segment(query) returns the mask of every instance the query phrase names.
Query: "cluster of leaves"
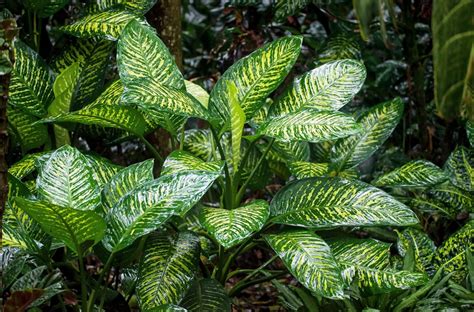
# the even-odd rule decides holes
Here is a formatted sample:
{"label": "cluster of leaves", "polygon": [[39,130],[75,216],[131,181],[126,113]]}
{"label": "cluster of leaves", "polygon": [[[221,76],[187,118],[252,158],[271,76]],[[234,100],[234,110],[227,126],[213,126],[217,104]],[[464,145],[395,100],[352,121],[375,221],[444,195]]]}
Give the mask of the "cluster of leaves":
{"label": "cluster of leaves", "polygon": [[[339,35],[330,41],[317,67],[295,78],[278,97],[271,96],[287,76],[301,52],[302,37],[288,36],[272,41],[230,66],[209,93],[183,78],[166,47],[142,16],[153,3],[149,1],[109,1],[87,6],[83,17],[58,29],[78,39],[49,65],[32,49],[17,39],[9,105],[10,132],[26,156],[9,168],[9,192],[2,239],[3,301],[11,310],[35,307],[51,310],[80,304],[85,312],[112,305],[133,306],[135,297],[141,311],[230,311],[232,298],[251,285],[271,281],[280,294],[280,303],[290,310],[377,308],[381,310],[423,309],[442,305],[462,309],[473,305],[473,221],[463,219],[465,224],[439,247],[420,228],[419,217],[434,210],[450,218],[473,213],[473,150],[459,146],[452,154],[443,170],[426,161],[413,161],[368,183],[361,180],[358,167],[379,149],[395,129],[405,109],[399,97],[351,115],[342,111],[363,86],[367,70],[359,59],[360,51],[347,36]],[[87,140],[91,135],[101,136],[111,144],[139,138],[156,158],[122,167],[96,155],[72,146],[77,139]],[[257,269],[246,270],[234,266],[236,257],[254,247],[270,248],[275,255]],[[164,159],[144,136],[161,127],[171,136],[175,150]],[[263,190],[273,176],[289,182],[270,197],[256,196],[251,190]],[[105,68],[115,48],[119,79],[104,87]],[[93,255],[104,264],[98,275],[87,271],[84,262]],[[290,287],[278,279],[289,273],[303,287]],[[267,269],[278,257],[284,265],[276,270]],[[189,127],[193,118],[203,121],[203,128]],[[31,9],[41,17],[44,7]],[[113,267],[114,283],[108,283]],[[247,274],[232,284],[230,279]],[[26,152],[42,147],[39,153]],[[159,168],[159,177],[152,168]]]}

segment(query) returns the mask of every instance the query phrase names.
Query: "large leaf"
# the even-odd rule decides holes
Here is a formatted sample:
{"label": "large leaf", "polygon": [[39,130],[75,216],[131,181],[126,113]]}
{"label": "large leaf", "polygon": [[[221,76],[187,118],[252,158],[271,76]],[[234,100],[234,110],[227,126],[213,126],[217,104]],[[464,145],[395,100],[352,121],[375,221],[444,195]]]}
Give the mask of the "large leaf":
{"label": "large leaf", "polygon": [[302,42],[302,38],[293,36],[276,40],[255,51],[232,65],[222,76],[211,91],[211,97],[209,105],[210,112],[214,115],[220,117],[223,124],[229,122],[230,110],[228,102],[229,94],[226,85],[229,80],[234,83],[238,90],[238,101],[248,120],[261,108],[268,95],[276,89],[286,76],[296,60],[300,52]]}
{"label": "large leaf", "polygon": [[[472,95],[463,97],[463,91],[465,84],[472,83],[474,70],[469,72],[468,67],[474,63],[474,49],[473,43],[474,37],[472,15],[474,8],[474,3],[470,0],[445,0],[443,1],[435,1],[433,6],[432,21],[433,45],[434,78],[435,86],[435,100],[438,113],[446,119],[453,119],[463,115],[468,119],[474,120],[474,109],[471,108],[472,104]],[[445,74],[449,71],[449,75]]]}
{"label": "large leaf", "polygon": [[445,172],[431,162],[424,160],[417,160],[415,161],[411,161],[396,169],[377,178],[373,183],[375,186],[384,187],[427,187],[442,183],[449,178],[445,173]]}
{"label": "large leaf", "polygon": [[105,184],[109,182],[114,175],[124,167],[112,163],[107,159],[99,156],[93,155],[85,155],[88,160],[94,174],[94,178],[97,182],[99,188],[102,188]]}
{"label": "large leaf", "polygon": [[93,0],[89,2],[88,10],[92,12],[102,11],[111,9],[122,8],[139,13],[144,13],[154,6],[157,0]]}
{"label": "large leaf", "polygon": [[223,165],[223,161],[204,162],[204,161],[200,159],[185,151],[173,151],[166,159],[161,170],[161,175],[172,174],[185,171],[196,170],[213,172],[218,173],[222,172]]}
{"label": "large leaf", "polygon": [[69,0],[19,0],[29,11],[34,12],[40,17],[42,18],[51,16],[64,7],[69,3]]}
{"label": "large leaf", "polygon": [[200,279],[195,281],[181,302],[180,305],[191,312],[231,312],[231,301],[227,294],[225,288],[214,279],[207,278],[205,279]]}
{"label": "large leaf", "polygon": [[417,224],[418,220],[413,212],[406,206],[384,192],[378,189],[360,181],[337,178],[309,178],[290,183],[278,192],[271,202],[270,209],[274,222],[291,225],[315,228],[328,228],[340,226],[380,226],[384,225],[397,226],[407,226]]}
{"label": "large leaf", "polygon": [[364,130],[353,136],[337,141],[331,153],[332,162],[337,163],[339,168],[350,168],[355,166],[364,161],[372,155],[385,141],[390,135],[398,123],[403,113],[403,104],[399,98],[386,102],[373,107],[359,117],[357,120],[363,127]]}
{"label": "large leaf", "polygon": [[229,96],[230,115],[231,121],[231,131],[232,153],[232,157],[233,169],[234,173],[238,171],[238,166],[239,168],[241,158],[240,154],[242,134],[246,120],[246,116],[239,103],[237,97],[238,91],[234,83],[228,82],[226,88],[227,86],[227,92]]}
{"label": "large leaf", "polygon": [[172,215],[183,215],[198,202],[210,187],[219,174],[202,171],[191,171],[174,174],[166,175],[144,184],[122,197],[108,213],[106,219],[109,226],[107,230],[107,234],[104,240],[105,245],[109,250],[118,251],[132,244],[135,239],[147,234],[158,228],[169,219]]}
{"label": "large leaf", "polygon": [[288,230],[275,234],[270,234],[263,236],[267,242],[281,259],[287,268],[296,279],[303,285],[317,294],[329,298],[342,298],[344,285],[341,274],[341,270],[336,262],[328,245],[318,236],[312,232],[307,230]]}
{"label": "large leaf", "polygon": [[73,43],[68,45],[62,54],[53,61],[53,69],[57,72],[61,72],[74,63],[79,63],[81,68],[79,92],[75,95],[73,109],[79,109],[91,102],[98,96],[104,85],[105,72],[107,65],[110,61],[110,57],[113,47],[113,43],[107,40],[85,39],[79,39]]}
{"label": "large leaf", "polygon": [[87,38],[98,37],[110,40],[116,40],[127,25],[127,24],[133,20],[139,20],[140,16],[125,10],[110,10],[91,14],[90,14],[83,17],[72,24],[60,27],[60,30],[71,35],[81,38]]}
{"label": "large leaf", "polygon": [[[298,179],[326,176],[331,176],[332,172],[330,170],[330,165],[327,163],[313,163],[309,162],[297,161],[298,162],[293,162],[289,164],[289,168],[291,173]],[[358,177],[357,170],[349,169],[338,173],[338,176],[349,179],[354,179]]]}
{"label": "large leaf", "polygon": [[32,218],[39,223],[44,231],[64,243],[75,252],[79,252],[83,243],[88,242],[96,243],[101,240],[105,231],[106,225],[103,219],[98,215],[91,211],[82,211],[66,207],[59,206],[46,202],[33,201],[22,198],[16,198],[15,203]]}
{"label": "large leaf", "polygon": [[[48,116],[56,116],[63,113],[68,113],[71,108],[71,104],[76,86],[79,80],[79,77],[81,70],[79,63],[74,63],[66,68],[62,73],[58,75],[53,85],[53,91],[55,96],[54,100],[48,108]],[[54,124],[54,129],[56,144],[57,147],[67,144],[70,144],[70,139],[68,130]]]}
{"label": "large leaf", "polygon": [[456,148],[452,153],[448,159],[445,164],[445,168],[449,175],[451,182],[456,186],[470,192],[474,191],[474,149],[468,149],[462,146]]}
{"label": "large leaf", "polygon": [[397,245],[400,256],[405,256],[409,249],[413,250],[415,259],[415,263],[417,271],[421,272],[425,272],[432,276],[435,272],[432,259],[436,250],[436,247],[434,243],[427,234],[420,230],[409,228],[397,233],[398,235],[398,241]]}
{"label": "large leaf", "polygon": [[49,152],[40,152],[38,153],[34,153],[28,154],[20,160],[14,164],[8,169],[8,173],[9,173],[14,176],[18,179],[21,180],[36,170],[36,166],[35,163],[38,158],[48,153]]}
{"label": "large leaf", "polygon": [[190,94],[201,103],[203,107],[208,108],[209,100],[209,93],[203,88],[199,85],[190,81],[186,80],[184,81],[185,83],[186,91]]}
{"label": "large leaf", "polygon": [[473,194],[456,187],[448,183],[444,183],[446,184],[438,185],[427,192],[434,199],[443,203],[451,209],[448,210],[453,210],[458,212],[465,211],[470,212],[474,212],[474,196]]}
{"label": "large leaf", "polygon": [[187,290],[190,286],[197,270],[199,258],[199,238],[190,232],[182,232],[176,235],[170,235],[164,231],[160,233],[154,233],[148,237],[145,245],[144,254],[139,267],[139,277],[137,287],[137,295],[139,302],[140,308],[145,311],[149,310],[164,304],[177,304],[185,295]]}
{"label": "large leaf", "polygon": [[437,250],[434,256],[436,266],[438,267],[444,265],[444,271],[448,273],[455,272],[453,278],[460,283],[466,276],[468,272],[468,268],[466,260],[466,251],[474,252],[474,244],[473,240],[474,234],[474,221],[471,220],[459,230],[447,239]]}
{"label": "large leaf", "polygon": [[354,59],[359,60],[361,57],[361,52],[360,47],[355,37],[345,32],[341,32],[330,36],[324,44],[322,48],[318,53],[318,63],[321,64],[327,63],[335,60],[348,59]]}
{"label": "large leaf", "polygon": [[259,133],[284,140],[292,140],[314,142],[314,143],[332,140],[349,136],[360,132],[361,128],[351,116],[339,112],[325,111],[319,111],[312,109],[307,109],[300,111],[291,113],[281,116],[275,117],[262,124],[258,131]]}
{"label": "large leaf", "polygon": [[390,244],[385,243],[370,239],[336,239],[328,243],[337,261],[343,269],[342,272],[343,279],[348,283],[355,283],[364,293],[373,294],[378,294],[393,291],[397,289],[407,289],[428,283],[428,279],[425,274],[415,273],[404,271],[393,271],[389,269]]}
{"label": "large leaf", "polygon": [[137,187],[145,182],[153,180],[153,172],[154,160],[147,160],[142,162],[129,166],[116,173],[104,187],[102,191],[102,203],[105,213],[111,209],[123,197],[131,192]]}
{"label": "large leaf", "polygon": [[9,133],[13,139],[19,142],[22,150],[25,152],[43,145],[49,140],[48,130],[45,125],[37,123],[39,120],[38,118],[12,105],[8,105],[7,110]]}
{"label": "large leaf", "polygon": [[474,148],[474,121],[467,121],[466,124],[466,131],[468,139],[472,148]]}
{"label": "large leaf", "polygon": [[51,117],[43,120],[43,122],[52,122],[61,124],[68,123],[78,123],[88,125],[94,125],[125,130],[138,136],[142,136],[147,126],[146,122],[139,111],[131,107],[120,105],[116,106],[112,105],[93,105],[91,106],[87,106],[81,110],[66,114],[62,114],[55,117]]}
{"label": "large leaf", "polygon": [[9,104],[17,107],[37,117],[43,117],[46,113],[46,109],[52,101],[54,97],[52,87],[54,79],[49,69],[38,54],[21,41],[15,41],[14,45],[15,51],[15,60],[10,85]]}
{"label": "large leaf", "polygon": [[97,182],[94,178],[92,169],[87,158],[76,149],[70,146],[66,145],[55,151],[42,167],[38,176],[36,183],[39,196],[49,202],[56,205],[81,210],[92,210],[96,208],[100,201],[100,192]]}
{"label": "large leaf", "polygon": [[297,111],[306,108],[310,108],[318,110],[338,110],[352,100],[354,96],[361,88],[366,77],[366,71],[363,64],[355,60],[338,60],[323,65],[304,74],[296,79],[294,82],[276,102],[271,108],[271,115],[278,116]]}
{"label": "large leaf", "polygon": [[201,223],[214,238],[225,248],[231,248],[244,240],[255,232],[261,229],[269,216],[268,203],[263,200],[257,200],[238,208],[230,210],[218,208],[203,208],[200,215],[200,219]]}

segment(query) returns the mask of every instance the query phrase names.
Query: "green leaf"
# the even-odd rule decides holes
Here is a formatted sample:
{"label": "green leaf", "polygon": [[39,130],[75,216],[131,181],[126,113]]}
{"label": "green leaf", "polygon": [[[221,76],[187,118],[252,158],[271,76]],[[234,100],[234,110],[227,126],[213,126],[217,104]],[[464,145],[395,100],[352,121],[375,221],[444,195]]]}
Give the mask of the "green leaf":
{"label": "green leaf", "polygon": [[286,17],[291,16],[298,12],[306,6],[312,3],[314,1],[312,0],[278,0],[276,4],[275,11],[275,18],[278,20],[284,20]]}
{"label": "green leaf", "polygon": [[414,251],[415,263],[417,271],[421,272],[425,272],[431,276],[433,276],[435,272],[435,269],[433,265],[433,256],[436,251],[436,247],[434,243],[427,234],[420,230],[415,229],[411,228],[408,228],[400,232],[397,231],[398,237],[397,248],[398,246],[398,251],[401,256],[405,256],[408,250],[412,249]]}
{"label": "green leaf", "polygon": [[273,116],[278,116],[308,108],[324,111],[329,110],[338,110],[351,101],[355,94],[361,89],[366,77],[366,71],[363,64],[355,60],[338,60],[323,65],[304,74],[296,79],[293,83],[277,101],[272,105],[270,113]]}
{"label": "green leaf", "polygon": [[118,8],[126,9],[132,11],[143,14],[153,7],[158,0],[93,0],[89,2],[88,11],[93,12],[101,11]]}
{"label": "green leaf", "polygon": [[53,69],[58,73],[63,71],[74,63],[80,63],[81,71],[79,79],[80,82],[78,91],[74,96],[73,110],[82,108],[94,100],[100,93],[104,85],[105,72],[107,65],[110,61],[111,53],[113,49],[113,43],[107,40],[85,39],[77,39],[74,43],[67,45],[63,53],[53,61]]}
{"label": "green leaf", "polygon": [[[327,163],[314,163],[299,161],[293,162],[289,164],[290,171],[297,179],[301,179],[314,177],[331,176],[330,165]],[[357,179],[358,175],[357,171],[353,169],[349,169],[338,173],[338,176],[348,179]]]}
{"label": "green leaf", "polygon": [[95,125],[125,130],[138,136],[142,136],[147,126],[146,122],[139,111],[131,107],[120,105],[121,106],[105,105],[95,105],[91,106],[87,106],[81,110],[48,118],[41,120],[44,122],[51,122],[63,124],[64,123],[78,123],[88,125]]}
{"label": "green leaf", "polygon": [[467,121],[466,124],[466,130],[468,139],[470,143],[470,146],[474,148],[474,121]]}
{"label": "green leaf", "polygon": [[195,281],[181,302],[180,305],[191,312],[231,312],[231,301],[222,285],[214,279],[207,278],[205,279],[200,279]]}
{"label": "green leaf", "polygon": [[428,198],[424,195],[416,196],[408,201],[410,206],[423,212],[434,213],[441,213],[450,218],[455,218],[458,212],[457,209],[450,206],[440,201],[433,198]]}
{"label": "green leaf", "polygon": [[187,290],[191,285],[198,267],[199,255],[199,238],[190,232],[181,232],[176,235],[169,235],[165,232],[154,233],[147,238],[142,259],[139,268],[139,277],[137,287],[137,295],[140,307],[144,311],[157,307],[163,304],[178,304],[185,295]]}
{"label": "green leaf", "polygon": [[388,3],[382,0],[353,0],[353,7],[359,24],[361,37],[366,41],[369,41],[370,25],[374,18],[378,16],[378,20],[380,24],[380,33],[387,47],[387,33],[385,23],[384,8],[387,4],[389,6],[394,4]]}
{"label": "green leaf", "polygon": [[9,105],[13,105],[34,116],[38,117],[42,117],[46,115],[46,109],[53,100],[54,96],[52,87],[54,79],[48,67],[38,54],[21,41],[15,41],[14,46],[15,60],[10,83]]}
{"label": "green leaf", "polygon": [[154,179],[153,172],[154,160],[145,160],[147,161],[140,162],[127,167],[116,173],[104,187],[102,191],[102,204],[104,209],[104,213],[106,213],[119,202],[120,199],[130,193],[139,186],[144,183]]}
{"label": "green leaf", "polygon": [[199,85],[187,80],[183,81],[185,82],[186,91],[190,94],[201,103],[203,107],[207,109],[208,108],[209,100],[209,95],[207,91]]}
{"label": "green leaf", "polygon": [[329,228],[341,226],[381,226],[385,225],[396,226],[407,226],[417,224],[418,220],[413,212],[406,206],[384,192],[363,182],[354,180],[350,181],[339,178],[308,178],[290,183],[279,191],[272,200],[270,207],[271,215],[275,218],[271,219],[276,223],[315,228]]}
{"label": "green leaf", "polygon": [[161,170],[161,175],[174,174],[174,173],[185,172],[191,170],[196,170],[212,172],[217,173],[221,173],[223,166],[223,161],[204,162],[204,161],[198,158],[187,152],[178,150],[172,152],[166,159]]}
{"label": "green leaf", "polygon": [[131,192],[122,197],[109,211],[106,218],[108,226],[107,234],[104,240],[105,245],[108,250],[118,251],[132,244],[134,240],[153,231],[162,225],[173,215],[182,216],[197,203],[210,187],[219,174],[202,171],[188,171],[188,172],[166,175],[137,187]]}
{"label": "green leaf", "polygon": [[75,148],[65,145],[55,151],[41,168],[36,183],[38,193],[41,198],[53,204],[65,207],[68,207],[79,210],[93,210],[100,204],[100,191],[97,182],[95,181],[92,169],[87,158],[83,155]]}
{"label": "green leaf", "polygon": [[164,304],[150,309],[142,310],[145,312],[187,312],[187,309],[181,307],[173,304]]}
{"label": "green leaf", "polygon": [[91,155],[84,155],[88,160],[94,174],[94,178],[101,189],[105,184],[109,182],[114,175],[124,167],[112,163],[107,159],[99,156]]}
{"label": "green leaf", "polygon": [[45,125],[37,123],[39,120],[38,118],[17,108],[12,105],[7,105],[7,112],[8,120],[9,134],[20,143],[22,151],[26,152],[32,149],[37,148],[45,144],[49,139],[48,130]]}
{"label": "green leaf", "polygon": [[258,131],[259,133],[284,140],[292,140],[314,142],[314,143],[342,138],[358,133],[361,129],[360,127],[351,116],[339,112],[323,111],[319,111],[311,109],[304,110],[272,118],[261,125]]}
{"label": "green leaf", "polygon": [[338,164],[338,168],[350,168],[355,166],[369,158],[385,141],[390,135],[398,123],[403,113],[403,104],[400,98],[394,100],[382,103],[373,107],[359,117],[356,121],[361,124],[363,128],[359,133],[353,136],[337,141],[332,151],[331,156],[332,162]]}
{"label": "green leaf", "polygon": [[356,264],[360,266],[378,269],[385,269],[389,267],[390,263],[390,250],[391,244],[372,239],[337,238],[326,241],[338,262],[342,264]]}
{"label": "green leaf", "polygon": [[[58,75],[53,85],[53,91],[55,96],[54,100],[48,108],[48,116],[55,116],[69,112],[71,108],[71,104],[76,86],[79,80],[79,77],[81,70],[78,63],[74,63],[66,68],[63,72]],[[63,145],[70,144],[70,138],[67,130],[57,125],[54,125],[54,129],[56,144],[58,147]]]}
{"label": "green leaf", "polygon": [[451,154],[445,164],[445,169],[449,175],[450,181],[456,186],[462,189],[470,192],[474,192],[474,149],[468,149],[464,147],[460,146],[455,149]]}
{"label": "green leaf", "polygon": [[35,12],[38,16],[43,18],[51,16],[66,6],[69,2],[69,0],[22,0],[20,1],[30,12]]}
{"label": "green leaf", "polygon": [[17,197],[14,202],[41,226],[44,231],[55,238],[63,242],[71,249],[78,254],[82,244],[91,240],[94,244],[100,241],[104,234],[106,225],[103,219],[98,215],[91,211],[82,211],[66,207],[58,206],[47,202],[33,201]]}
{"label": "green leaf", "polygon": [[343,298],[343,294],[344,283],[341,276],[341,271],[328,245],[318,236],[312,232],[307,230],[289,230],[274,234],[268,234],[263,236],[267,242],[281,259],[289,271],[299,282],[310,290],[321,296],[329,298],[338,299]]}
{"label": "green leaf", "polygon": [[238,101],[248,120],[261,108],[265,100],[278,86],[286,76],[295,62],[300,52],[302,41],[302,37],[291,36],[276,40],[255,51],[248,56],[243,58],[232,65],[222,76],[211,91],[209,107],[211,114],[220,118],[222,124],[229,122],[230,110],[228,102],[229,94],[226,85],[229,80],[234,83],[238,90]]}
{"label": "green leaf", "polygon": [[448,183],[444,183],[446,184],[439,185],[429,190],[428,193],[434,199],[443,203],[449,207],[453,210],[459,212],[463,211],[474,212],[474,197],[471,193],[467,192]]}
{"label": "green leaf", "polygon": [[444,266],[444,272],[447,273],[454,272],[453,279],[458,282],[461,282],[467,277],[466,249],[473,253],[474,249],[474,243],[472,238],[474,237],[474,221],[471,220],[459,230],[449,237],[437,250],[434,256],[435,264],[436,267]]}
{"label": "green leaf", "polygon": [[[472,13],[474,10],[474,3],[469,0],[446,0],[433,3],[432,22],[433,52],[435,95],[435,99],[437,111],[443,118],[450,120],[462,116],[470,120],[474,120],[474,110],[471,108],[472,104],[472,94],[463,97],[463,90],[468,82],[472,84],[474,70],[468,68],[474,63],[474,45],[473,47],[474,33],[472,30]],[[446,75],[449,70],[450,74]]]}
{"label": "green leaf", "polygon": [[40,157],[48,153],[49,152],[40,152],[38,153],[34,153],[28,154],[20,160],[14,164],[8,169],[8,173],[9,173],[14,176],[18,179],[21,180],[32,173],[36,170],[36,160]]}
{"label": "green leaf", "polygon": [[93,13],[85,16],[70,25],[61,26],[59,30],[71,35],[81,38],[88,38],[97,37],[109,40],[116,40],[130,21],[136,20],[140,20],[140,16],[130,12],[122,10],[109,10],[103,12]]}
{"label": "green leaf", "polygon": [[439,184],[448,179],[448,177],[442,169],[430,162],[425,160],[414,160],[416,161],[411,161],[396,169],[377,178],[373,183],[375,186],[382,187],[427,187]]}
{"label": "green leaf", "polygon": [[331,35],[325,43],[320,51],[318,51],[318,64],[322,64],[330,62],[335,60],[348,59],[352,59],[361,60],[361,51],[360,46],[358,42],[354,36],[344,32],[340,33],[336,33],[335,35]]}
{"label": "green leaf", "polygon": [[238,171],[238,168],[240,164],[241,156],[240,154],[242,134],[246,120],[246,117],[244,112],[240,106],[237,96],[238,95],[238,91],[234,83],[228,81],[226,86],[227,90],[227,93],[229,96],[230,116],[231,120],[231,131],[232,153],[232,157],[233,169],[234,173]]}
{"label": "green leaf", "polygon": [[232,247],[240,243],[262,228],[269,216],[268,203],[263,200],[255,200],[250,203],[238,208],[230,210],[218,208],[203,208],[200,215],[200,221],[202,225],[221,245],[227,249]]}

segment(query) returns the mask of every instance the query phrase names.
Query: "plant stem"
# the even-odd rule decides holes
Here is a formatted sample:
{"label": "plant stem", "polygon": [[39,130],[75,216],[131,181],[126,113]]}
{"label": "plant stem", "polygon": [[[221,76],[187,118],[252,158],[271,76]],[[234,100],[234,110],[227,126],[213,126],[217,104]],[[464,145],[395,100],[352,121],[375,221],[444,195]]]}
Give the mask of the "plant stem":
{"label": "plant stem", "polygon": [[265,160],[266,156],[270,150],[275,140],[273,137],[256,165],[253,169],[249,176],[241,187],[237,194],[235,198],[235,203],[240,203],[248,185],[253,178],[258,169],[261,165],[264,160]]}
{"label": "plant stem", "polygon": [[239,282],[243,282],[249,279],[253,276],[257,274],[267,266],[277,259],[278,257],[279,256],[275,255],[259,267],[252,272],[252,273],[248,275]]}
{"label": "plant stem", "polygon": [[[248,158],[252,150],[256,143],[260,138],[261,137],[258,137],[250,143],[241,161],[239,169],[234,176],[233,185],[233,193],[237,195],[237,189],[240,183],[242,172],[248,160]],[[232,206],[237,207],[240,203],[238,202],[234,202]]]}
{"label": "plant stem", "polygon": [[184,124],[181,130],[180,141],[179,151],[180,149],[181,151],[184,149],[185,133],[185,128]]}
{"label": "plant stem", "polygon": [[239,293],[244,289],[249,287],[253,285],[259,284],[264,282],[269,281],[284,275],[288,273],[283,271],[278,273],[267,276],[254,280],[243,283],[240,282],[235,285],[229,292],[229,297],[232,297]]}
{"label": "plant stem", "polygon": [[96,288],[91,292],[91,295],[89,299],[88,306],[86,307],[89,309],[84,311],[93,311],[94,302],[96,297],[97,292],[99,291],[106,272],[109,272],[109,270],[112,264],[113,259],[116,253],[112,252],[109,257],[106,263],[100,273],[98,279]]}
{"label": "plant stem", "polygon": [[222,160],[224,160],[225,181],[224,200],[224,205],[226,209],[232,209],[233,207],[233,203],[232,182],[227,163],[224,151],[221,144],[220,143],[220,138],[213,127],[210,127],[211,131],[213,135],[214,141],[216,144]]}
{"label": "plant stem", "polygon": [[81,300],[82,310],[84,311],[88,311],[87,308],[87,294],[86,277],[82,255],[82,250],[78,248],[78,252],[79,256],[78,258],[79,264],[80,277],[81,285]]}
{"label": "plant stem", "polygon": [[145,144],[148,149],[153,155],[156,159],[157,160],[159,161],[160,165],[163,164],[164,161],[162,157],[153,145],[146,139],[142,136],[138,136],[139,139]]}
{"label": "plant stem", "polygon": [[39,33],[37,27],[37,16],[36,12],[33,12],[33,39],[36,51],[38,52],[39,50]]}

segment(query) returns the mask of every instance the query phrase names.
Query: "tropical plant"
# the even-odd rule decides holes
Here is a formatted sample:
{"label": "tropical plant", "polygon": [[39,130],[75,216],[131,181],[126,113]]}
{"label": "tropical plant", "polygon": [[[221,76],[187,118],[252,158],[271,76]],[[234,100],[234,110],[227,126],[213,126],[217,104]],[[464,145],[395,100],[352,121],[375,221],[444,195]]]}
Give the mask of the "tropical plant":
{"label": "tropical plant", "polygon": [[[3,300],[7,311],[30,308],[67,310],[69,305],[80,306],[82,311],[136,307],[143,311],[230,311],[232,300],[250,286],[270,281],[279,292],[281,305],[290,310],[383,310],[426,309],[438,305],[463,309],[473,305],[474,222],[466,216],[473,211],[473,149],[459,146],[451,155],[443,169],[423,159],[410,162],[368,183],[359,170],[361,165],[374,155],[394,131],[405,109],[399,97],[351,114],[346,107],[362,88],[367,74],[354,42],[342,35],[326,46],[326,54],[317,60],[318,66],[293,79],[289,85],[283,84],[300,54],[303,37],[289,35],[270,42],[230,66],[209,92],[184,79],[169,51],[142,16],[154,1],[112,1],[85,6],[83,15],[70,24],[59,27],[58,31],[77,37],[74,44],[48,65],[33,49],[19,39],[14,44],[16,59],[12,73],[12,91],[9,101],[11,134],[25,156],[10,167],[7,207],[2,233]],[[122,166],[89,152],[84,144],[91,135],[101,136],[108,145],[140,140],[155,158]],[[434,211],[462,222],[463,226],[438,247],[422,229],[419,219]],[[247,269],[236,266],[236,258],[255,248],[266,249],[272,255],[256,268]],[[172,152],[165,156],[145,136],[160,128],[168,133]],[[105,67],[115,46],[118,77],[104,87]],[[277,190],[265,187],[274,176],[288,183]],[[49,4],[32,8],[39,16],[57,9]],[[285,284],[282,278],[291,276],[301,287]],[[91,261],[97,262],[97,271],[87,269]],[[265,195],[256,195],[254,190],[265,190]]]}

